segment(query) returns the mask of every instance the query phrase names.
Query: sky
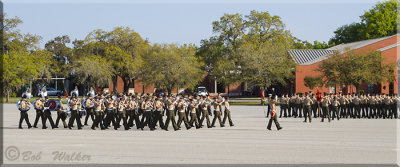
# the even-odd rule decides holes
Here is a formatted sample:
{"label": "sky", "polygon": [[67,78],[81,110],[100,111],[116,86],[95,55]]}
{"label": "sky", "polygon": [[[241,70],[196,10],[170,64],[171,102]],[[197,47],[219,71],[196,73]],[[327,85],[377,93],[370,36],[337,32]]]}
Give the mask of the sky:
{"label": "sky", "polygon": [[8,17],[18,16],[23,22],[18,28],[24,33],[36,34],[42,37],[40,45],[43,49],[45,43],[57,36],[66,35],[70,36],[71,40],[82,39],[90,32],[96,29],[101,29],[109,31],[118,26],[127,26],[140,34],[142,38],[147,39],[152,43],[161,43],[194,44],[199,45],[202,39],[207,39],[214,35],[212,31],[212,22],[218,20],[224,13],[248,15],[251,10],[267,11],[272,15],[280,16],[287,29],[297,38],[311,42],[316,41],[328,41],[334,35],[334,31],[340,26],[360,21],[359,16],[374,6],[379,1],[373,0],[325,0],[321,1],[313,0],[272,0],[268,1],[256,0],[213,0],[194,1],[186,0],[157,0],[143,1],[113,0],[115,1],[102,0],[96,1],[90,0],[2,0],[4,11]]}

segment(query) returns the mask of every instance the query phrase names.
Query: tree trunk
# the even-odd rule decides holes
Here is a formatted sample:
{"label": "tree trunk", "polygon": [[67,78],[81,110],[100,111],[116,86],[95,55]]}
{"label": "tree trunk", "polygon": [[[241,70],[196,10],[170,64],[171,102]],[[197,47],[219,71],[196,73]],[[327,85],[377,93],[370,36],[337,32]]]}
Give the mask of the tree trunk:
{"label": "tree trunk", "polygon": [[142,83],[142,94],[144,94],[144,92],[145,88],[144,83]]}
{"label": "tree trunk", "polygon": [[360,85],[355,85],[356,89],[356,94],[359,94],[359,89]]}
{"label": "tree trunk", "polygon": [[230,85],[228,83],[228,96],[229,98],[230,90]]}
{"label": "tree trunk", "polygon": [[169,95],[171,95],[172,89],[171,88],[167,88],[168,94]]}
{"label": "tree trunk", "polygon": [[113,91],[111,92],[115,93],[118,93],[117,86],[118,80],[118,76],[117,75],[113,77]]}
{"label": "tree trunk", "polygon": [[7,91],[6,96],[6,103],[10,102],[9,101],[9,97],[10,93],[11,92]]}
{"label": "tree trunk", "polygon": [[129,79],[125,78],[126,77],[122,77],[123,82],[124,86],[123,91],[124,94],[127,94],[129,90]]}

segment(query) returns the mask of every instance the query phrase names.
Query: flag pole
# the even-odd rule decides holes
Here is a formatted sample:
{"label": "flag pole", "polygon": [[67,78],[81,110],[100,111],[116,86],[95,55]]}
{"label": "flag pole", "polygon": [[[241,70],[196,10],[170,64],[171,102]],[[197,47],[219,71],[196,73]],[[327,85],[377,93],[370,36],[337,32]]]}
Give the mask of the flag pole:
{"label": "flag pole", "polygon": [[264,117],[268,117],[266,115],[265,107],[264,103],[266,103],[264,101],[265,97],[264,99],[264,94],[260,86],[261,98],[261,100],[263,108],[264,113]]}

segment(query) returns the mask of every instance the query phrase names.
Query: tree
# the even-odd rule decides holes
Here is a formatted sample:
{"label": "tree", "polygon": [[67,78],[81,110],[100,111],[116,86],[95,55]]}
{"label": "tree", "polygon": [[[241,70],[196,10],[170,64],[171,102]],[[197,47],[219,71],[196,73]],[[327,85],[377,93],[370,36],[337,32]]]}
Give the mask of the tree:
{"label": "tree", "polygon": [[306,76],[304,79],[304,85],[310,89],[312,90],[316,87],[322,87],[323,85],[323,83],[322,76]]}
{"label": "tree", "polygon": [[95,55],[91,55],[89,56],[83,56],[78,59],[74,64],[75,76],[77,79],[78,83],[84,84],[88,86],[95,87],[97,87],[103,85],[107,85],[110,81],[112,77],[113,73],[113,68],[111,64],[104,58],[100,56]]}
{"label": "tree", "polygon": [[229,84],[240,82],[239,75],[241,71],[241,57],[238,53],[241,43],[241,41],[245,33],[245,22],[241,14],[224,14],[219,20],[212,23],[213,27],[213,32],[218,34],[217,37],[222,43],[224,45],[220,59],[214,65],[215,67],[213,73],[218,81],[222,84],[228,87],[228,95],[229,93]]}
{"label": "tree", "polygon": [[286,84],[287,79],[293,78],[293,74],[295,71],[295,63],[289,55],[287,51],[292,45],[292,37],[289,31],[285,30],[285,26],[279,16],[272,16],[267,12],[261,12],[251,11],[250,15],[246,16],[247,19],[246,24],[249,33],[245,36],[243,44],[240,51],[240,55],[242,56],[241,71],[240,77],[245,81],[257,86],[268,87],[273,84]]}
{"label": "tree", "polygon": [[178,87],[188,87],[197,85],[202,78],[203,72],[200,67],[202,66],[198,59],[195,55],[195,47],[191,45],[187,45],[177,46],[173,44],[154,44],[147,54],[143,55],[143,74],[141,79],[143,83],[148,85],[153,84],[157,87],[165,88],[168,92],[170,94],[173,88]]}
{"label": "tree", "polygon": [[217,21],[213,22],[213,32],[217,34],[215,37],[212,37],[208,40],[203,40],[200,47],[197,52],[198,56],[206,63],[206,67],[208,74],[215,77],[219,83],[228,86],[228,94],[229,92],[229,85],[233,83],[242,82],[267,87],[275,83],[281,83],[286,84],[285,80],[292,78],[295,70],[295,63],[287,53],[287,49],[291,48],[293,44],[293,39],[289,31],[285,30],[285,26],[279,16],[272,16],[267,12],[263,12],[251,11],[249,15],[243,16],[239,14],[225,14]]}
{"label": "tree", "polygon": [[3,27],[4,33],[3,46],[4,52],[2,55],[3,64],[3,68],[1,68],[3,89],[3,93],[6,97],[6,101],[7,103],[12,92],[29,83],[32,79],[37,77],[49,75],[48,66],[47,66],[50,54],[47,52],[39,49],[38,42],[41,37],[35,35],[27,34],[22,34],[17,28],[18,24],[23,22],[18,18],[7,18],[3,15],[1,19],[4,23]]}
{"label": "tree", "polygon": [[[140,35],[136,32],[127,27],[115,27],[111,32],[104,31],[100,29],[92,31],[85,39],[85,45],[83,50],[89,50],[92,54],[101,56],[105,58],[109,62],[110,62],[113,68],[113,75],[112,79],[114,88],[113,87],[113,92],[117,92],[117,81],[118,77],[122,78],[124,85],[124,93],[128,93],[129,83],[131,82],[139,76],[140,55],[145,53],[148,46],[148,42],[142,39]],[[77,41],[76,44],[82,45]]]}
{"label": "tree", "polygon": [[371,39],[381,37],[397,34],[397,28],[400,24],[399,20],[400,14],[398,11],[399,0],[389,0],[385,2],[378,2],[373,8],[368,11],[365,11],[363,15],[359,17],[361,18],[362,22],[365,26],[365,36],[367,39]]}
{"label": "tree", "polygon": [[58,36],[53,39],[49,41],[45,44],[45,49],[50,52],[52,53],[53,61],[51,68],[53,75],[64,77],[68,78],[70,76],[71,70],[69,62],[73,61],[72,53],[72,49],[66,46],[69,42],[70,44],[70,39],[68,35],[64,35],[62,36]]}
{"label": "tree", "polygon": [[394,75],[395,65],[392,63],[385,63],[384,59],[378,51],[348,51],[345,56],[338,53],[333,54],[329,59],[322,62],[318,69],[322,74],[325,80],[324,81],[327,86],[333,86],[345,84],[346,85],[355,85],[357,92],[359,92],[359,87],[362,83],[375,84],[386,82],[394,82]]}
{"label": "tree", "polygon": [[370,39],[388,36],[393,35],[397,33],[397,28],[400,22],[400,13],[398,12],[398,8],[399,0],[390,0],[383,2],[378,2],[373,8],[369,10],[364,12],[364,14],[360,16],[361,22],[359,23],[354,23],[347,25],[342,26],[337,29],[334,33],[336,34],[331,38],[329,42],[331,44],[335,44],[348,43],[357,41]]}

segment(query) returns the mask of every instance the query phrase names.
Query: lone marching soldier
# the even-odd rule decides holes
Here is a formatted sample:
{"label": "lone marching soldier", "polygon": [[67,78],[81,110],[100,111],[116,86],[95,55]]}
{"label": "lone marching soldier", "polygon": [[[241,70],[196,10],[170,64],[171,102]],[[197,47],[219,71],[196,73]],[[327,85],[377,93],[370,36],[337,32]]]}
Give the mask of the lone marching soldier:
{"label": "lone marching soldier", "polygon": [[18,103],[18,107],[19,105],[18,110],[19,108],[20,112],[19,129],[23,129],[22,127],[22,123],[24,119],[26,123],[27,124],[29,129],[32,127],[29,121],[28,113],[26,112],[28,112],[30,108],[29,105],[30,107],[30,103],[26,98],[28,97],[24,94],[22,97],[22,98]]}
{"label": "lone marching soldier", "polygon": [[225,101],[225,110],[224,117],[222,123],[223,124],[225,124],[227,117],[230,125],[230,126],[234,126],[233,122],[231,118],[231,114],[229,101],[229,97],[227,97]]}
{"label": "lone marching soldier", "polygon": [[267,129],[270,130],[271,130],[272,122],[273,120],[275,124],[277,128],[277,130],[283,129],[282,128],[279,123],[277,119],[276,109],[275,100],[276,99],[271,99],[271,117],[268,124]]}

